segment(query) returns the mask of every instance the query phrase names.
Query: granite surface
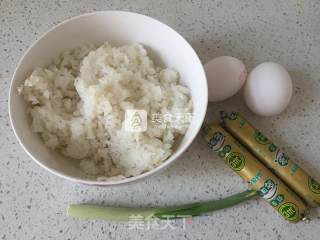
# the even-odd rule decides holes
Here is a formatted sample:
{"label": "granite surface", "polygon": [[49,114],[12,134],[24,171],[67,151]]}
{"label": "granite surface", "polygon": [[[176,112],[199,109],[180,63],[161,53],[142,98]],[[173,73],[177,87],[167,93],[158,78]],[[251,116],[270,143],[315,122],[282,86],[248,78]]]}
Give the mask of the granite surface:
{"label": "granite surface", "polygon": [[278,117],[262,118],[252,115],[244,104],[241,92],[230,100],[217,104],[209,104],[207,120],[212,121],[220,109],[237,109],[286,149],[289,155],[303,165],[311,173],[319,179],[320,169],[320,138],[320,2],[316,0],[311,1],[293,0],[288,1],[268,0],[182,1],[134,0],[95,1],[64,0],[47,1],[35,0],[0,0],[0,239],[173,239],[319,239],[320,231],[319,209],[310,212],[312,220],[309,224],[301,223],[294,225],[286,222],[262,199],[256,199],[232,208],[213,213],[184,223],[180,221],[158,228],[131,229],[130,225],[109,222],[76,220],[66,216],[66,209],[69,203],[103,203],[113,205],[146,206],[161,206],[201,201],[223,197],[246,189],[247,185],[206,148],[202,140],[199,136],[187,152],[171,167],[160,174],[130,185],[107,188],[92,187],[75,184],[59,178],[43,170],[30,159],[18,144],[9,123],[7,102],[10,80],[17,62],[29,45],[43,33],[58,23],[73,16],[98,10],[124,10],[137,12],[151,16],[167,24],[177,30],[191,43],[204,63],[214,57],[222,55],[233,55],[243,60],[250,69],[257,64],[266,61],[275,61],[285,65],[292,75],[294,86],[293,100],[287,110]]}

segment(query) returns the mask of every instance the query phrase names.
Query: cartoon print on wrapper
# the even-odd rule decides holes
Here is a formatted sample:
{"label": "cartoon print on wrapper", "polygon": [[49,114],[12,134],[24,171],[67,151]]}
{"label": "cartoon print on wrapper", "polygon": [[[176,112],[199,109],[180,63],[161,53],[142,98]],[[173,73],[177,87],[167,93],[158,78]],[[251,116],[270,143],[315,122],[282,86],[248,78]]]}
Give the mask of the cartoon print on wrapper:
{"label": "cartoon print on wrapper", "polygon": [[213,149],[215,151],[219,150],[222,146],[224,141],[224,137],[222,133],[220,132],[215,132],[212,137],[208,143],[209,148]]}
{"label": "cartoon print on wrapper", "polygon": [[288,162],[289,158],[283,151],[279,150],[278,150],[276,155],[276,159],[274,161],[280,165],[280,166],[284,167],[288,165]]}
{"label": "cartoon print on wrapper", "polygon": [[228,116],[228,117],[230,120],[234,120],[237,119],[238,113],[236,112],[231,112]]}
{"label": "cartoon print on wrapper", "polygon": [[269,200],[267,199],[271,199],[274,196],[277,191],[277,184],[271,179],[267,179],[264,184],[265,185],[261,187],[259,191],[263,198]]}

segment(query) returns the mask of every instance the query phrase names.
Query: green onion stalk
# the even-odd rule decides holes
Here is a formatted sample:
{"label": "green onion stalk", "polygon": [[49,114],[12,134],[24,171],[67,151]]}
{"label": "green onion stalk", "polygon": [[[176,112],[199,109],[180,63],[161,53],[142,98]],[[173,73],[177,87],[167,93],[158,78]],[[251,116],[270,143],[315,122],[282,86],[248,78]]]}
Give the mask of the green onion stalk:
{"label": "green onion stalk", "polygon": [[138,216],[142,219],[156,219],[154,220],[163,219],[175,219],[198,216],[202,215],[206,213],[226,208],[231,207],[238,204],[250,199],[258,195],[258,191],[252,190],[246,190],[246,191],[221,199],[217,200],[213,200],[205,202],[201,202],[169,207],[141,208],[117,207],[106,206],[87,204],[71,204],[67,211],[69,216],[77,218],[86,219],[111,220],[114,221],[128,221],[134,216]]}

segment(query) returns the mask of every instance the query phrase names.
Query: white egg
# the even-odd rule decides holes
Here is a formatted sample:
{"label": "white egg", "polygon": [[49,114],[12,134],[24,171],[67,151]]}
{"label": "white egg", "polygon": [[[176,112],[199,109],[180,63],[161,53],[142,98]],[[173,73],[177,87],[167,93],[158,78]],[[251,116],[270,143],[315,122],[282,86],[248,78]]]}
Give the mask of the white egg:
{"label": "white egg", "polygon": [[224,100],[232,96],[239,91],[239,90],[243,85],[246,79],[247,75],[246,68],[244,64],[239,59],[229,56],[222,56],[214,59],[205,64],[205,70],[207,78],[208,86],[208,94],[210,102],[215,102]]}
{"label": "white egg", "polygon": [[282,112],[288,105],[290,101],[292,94],[292,81],[289,74],[285,68],[280,65],[276,63],[270,62],[265,62],[255,67],[249,75],[245,85],[244,92],[245,100],[248,106],[252,111],[258,115],[265,116],[273,116],[278,114]]}

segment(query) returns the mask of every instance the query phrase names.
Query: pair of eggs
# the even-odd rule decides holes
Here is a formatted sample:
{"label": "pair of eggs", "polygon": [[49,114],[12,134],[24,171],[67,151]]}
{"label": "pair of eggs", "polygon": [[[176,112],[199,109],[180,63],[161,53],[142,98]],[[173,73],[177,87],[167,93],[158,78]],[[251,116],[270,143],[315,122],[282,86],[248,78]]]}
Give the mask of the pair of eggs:
{"label": "pair of eggs", "polygon": [[232,96],[238,92],[244,84],[244,93],[245,101],[250,110],[261,116],[273,116],[282,112],[289,104],[292,94],[292,81],[289,74],[285,68],[276,63],[270,62],[266,62],[259,65],[252,70],[248,76],[244,63],[236,58],[229,56],[221,56],[210,61],[205,65],[205,69],[208,83],[209,102],[215,102],[222,101]]}

